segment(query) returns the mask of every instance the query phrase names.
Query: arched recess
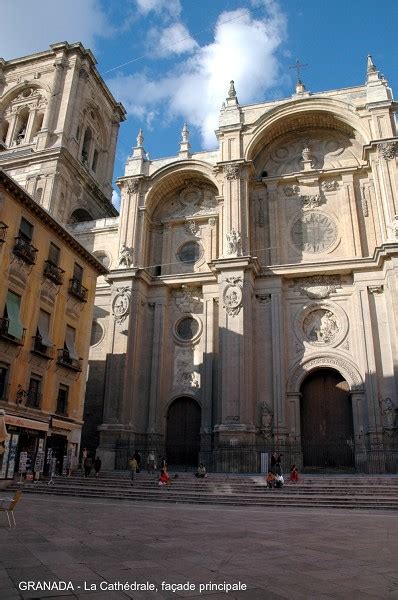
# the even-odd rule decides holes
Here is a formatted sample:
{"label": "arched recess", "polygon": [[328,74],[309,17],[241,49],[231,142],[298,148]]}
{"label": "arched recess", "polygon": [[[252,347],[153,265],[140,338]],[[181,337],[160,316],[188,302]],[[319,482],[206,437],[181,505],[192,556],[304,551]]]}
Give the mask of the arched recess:
{"label": "arched recess", "polygon": [[93,216],[84,208],[76,208],[72,213],[68,221],[69,224],[74,224],[93,220]]}
{"label": "arched recess", "polygon": [[[153,178],[151,187],[145,199],[146,211],[139,211],[136,228],[137,235],[135,246],[137,254],[137,260],[141,260],[143,265],[151,267],[151,274],[156,276],[172,275],[180,273],[190,273],[209,270],[208,263],[218,257],[218,242],[219,192],[216,180],[209,165],[181,161],[178,164],[162,168]],[[197,245],[196,258],[193,262],[185,262],[181,258],[181,249],[187,243]]]}
{"label": "arched recess", "polygon": [[343,357],[333,353],[319,354],[315,357],[310,357],[303,361],[301,360],[292,366],[287,383],[287,394],[299,394],[301,385],[306,376],[313,370],[321,368],[330,368],[339,371],[350,386],[350,391],[359,393],[364,391],[364,384],[362,376],[354,363],[345,356]]}
{"label": "arched recess", "polygon": [[172,401],[167,410],[166,425],[166,453],[168,464],[174,467],[193,466],[197,466],[200,446],[201,408],[198,402],[193,398],[189,396],[180,396]]}
{"label": "arched recess", "polygon": [[[33,82],[23,82],[10,90],[0,101],[0,133],[3,143],[7,145],[18,145],[34,142],[36,137],[42,126],[48,98],[49,90],[48,86],[39,85]],[[29,119],[31,111],[33,114],[33,118]]]}
{"label": "arched recess", "polygon": [[314,128],[331,129],[349,134],[353,133],[360,138],[363,145],[370,142],[370,134],[361,121],[353,112],[351,107],[342,101],[310,97],[299,101],[293,101],[272,109],[260,118],[256,124],[256,130],[245,151],[245,160],[254,161],[264,146],[271,143],[275,139],[291,131],[306,130]]}

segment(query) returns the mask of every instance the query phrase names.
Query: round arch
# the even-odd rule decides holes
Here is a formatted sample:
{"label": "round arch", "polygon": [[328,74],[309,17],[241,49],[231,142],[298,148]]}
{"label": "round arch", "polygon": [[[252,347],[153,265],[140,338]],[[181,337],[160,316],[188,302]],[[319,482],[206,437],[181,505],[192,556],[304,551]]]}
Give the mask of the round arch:
{"label": "round arch", "polygon": [[265,143],[269,143],[274,139],[295,128],[294,123],[299,124],[300,127],[315,127],[320,126],[333,128],[346,132],[350,130],[359,133],[365,143],[369,143],[370,139],[369,134],[358,117],[354,115],[347,104],[339,100],[309,97],[299,101],[295,100],[274,108],[261,117],[256,124],[256,133],[251,139],[245,151],[245,161],[254,160],[259,150]]}
{"label": "round arch", "polygon": [[306,377],[315,370],[324,368],[329,369],[333,369],[339,372],[347,382],[350,388],[350,392],[364,392],[364,384],[363,379],[356,365],[349,359],[345,356],[343,357],[335,353],[331,354],[330,353],[322,355],[316,355],[316,357],[309,357],[302,362],[297,362],[290,371],[290,374],[287,383],[287,394],[300,394],[301,385]]}
{"label": "round arch", "polygon": [[72,224],[74,224],[82,222],[92,221],[94,218],[85,207],[75,207],[72,211],[67,222],[67,223]]}
{"label": "round arch", "polygon": [[50,93],[50,89],[48,85],[40,84],[31,81],[18,84],[12,88],[1,98],[0,103],[0,111],[2,112],[7,105],[11,102],[23,91],[28,88],[32,88],[36,90],[42,90],[45,94],[46,99]]}

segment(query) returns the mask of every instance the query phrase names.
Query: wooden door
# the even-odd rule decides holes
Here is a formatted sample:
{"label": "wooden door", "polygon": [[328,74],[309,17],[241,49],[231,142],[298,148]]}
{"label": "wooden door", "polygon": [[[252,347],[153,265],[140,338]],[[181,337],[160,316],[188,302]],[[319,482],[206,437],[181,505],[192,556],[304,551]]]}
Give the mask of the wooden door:
{"label": "wooden door", "polygon": [[301,402],[301,431],[303,451],[304,466],[317,467],[345,468],[353,466],[353,431],[352,408],[348,384],[339,372],[329,369],[320,369],[309,375],[302,385],[301,391],[302,395]]}
{"label": "wooden door", "polygon": [[175,466],[196,466],[198,463],[198,457],[200,445],[201,408],[197,402],[191,398],[183,397],[175,400],[170,407],[168,412],[167,421],[166,449],[168,464]]}

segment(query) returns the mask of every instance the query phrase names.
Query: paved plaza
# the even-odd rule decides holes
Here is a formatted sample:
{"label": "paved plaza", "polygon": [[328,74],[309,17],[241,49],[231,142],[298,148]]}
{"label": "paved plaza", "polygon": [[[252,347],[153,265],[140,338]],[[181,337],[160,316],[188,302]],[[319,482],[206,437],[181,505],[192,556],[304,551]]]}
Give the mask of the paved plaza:
{"label": "paved plaza", "polygon": [[[61,597],[106,600],[129,598],[144,600],[190,597],[210,600],[317,599],[398,599],[398,514],[394,512],[258,508],[155,504],[100,499],[37,497],[25,495],[16,509],[17,529],[7,529],[5,515],[0,515],[0,600]],[[100,591],[101,582],[153,585],[154,591]],[[74,590],[21,590],[29,582],[72,582]],[[247,591],[209,591],[209,584],[223,584],[247,586]],[[191,584],[191,590],[162,590],[175,584]]]}

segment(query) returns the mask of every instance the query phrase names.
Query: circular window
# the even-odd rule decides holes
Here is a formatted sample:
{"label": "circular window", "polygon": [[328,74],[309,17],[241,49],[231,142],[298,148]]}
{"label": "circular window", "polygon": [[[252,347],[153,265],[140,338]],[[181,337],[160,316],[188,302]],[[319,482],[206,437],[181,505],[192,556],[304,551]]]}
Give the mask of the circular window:
{"label": "circular window", "polygon": [[186,243],[181,246],[177,254],[177,259],[185,264],[193,264],[199,260],[202,255],[203,251],[202,247],[196,242],[192,241]]}
{"label": "circular window", "polygon": [[178,322],[176,326],[176,333],[179,338],[185,341],[192,340],[197,334],[199,330],[199,324],[197,320],[191,317],[185,317]]}
{"label": "circular window", "polygon": [[102,327],[97,321],[93,321],[92,325],[90,341],[90,346],[94,346],[98,344],[102,339],[104,331]]}

